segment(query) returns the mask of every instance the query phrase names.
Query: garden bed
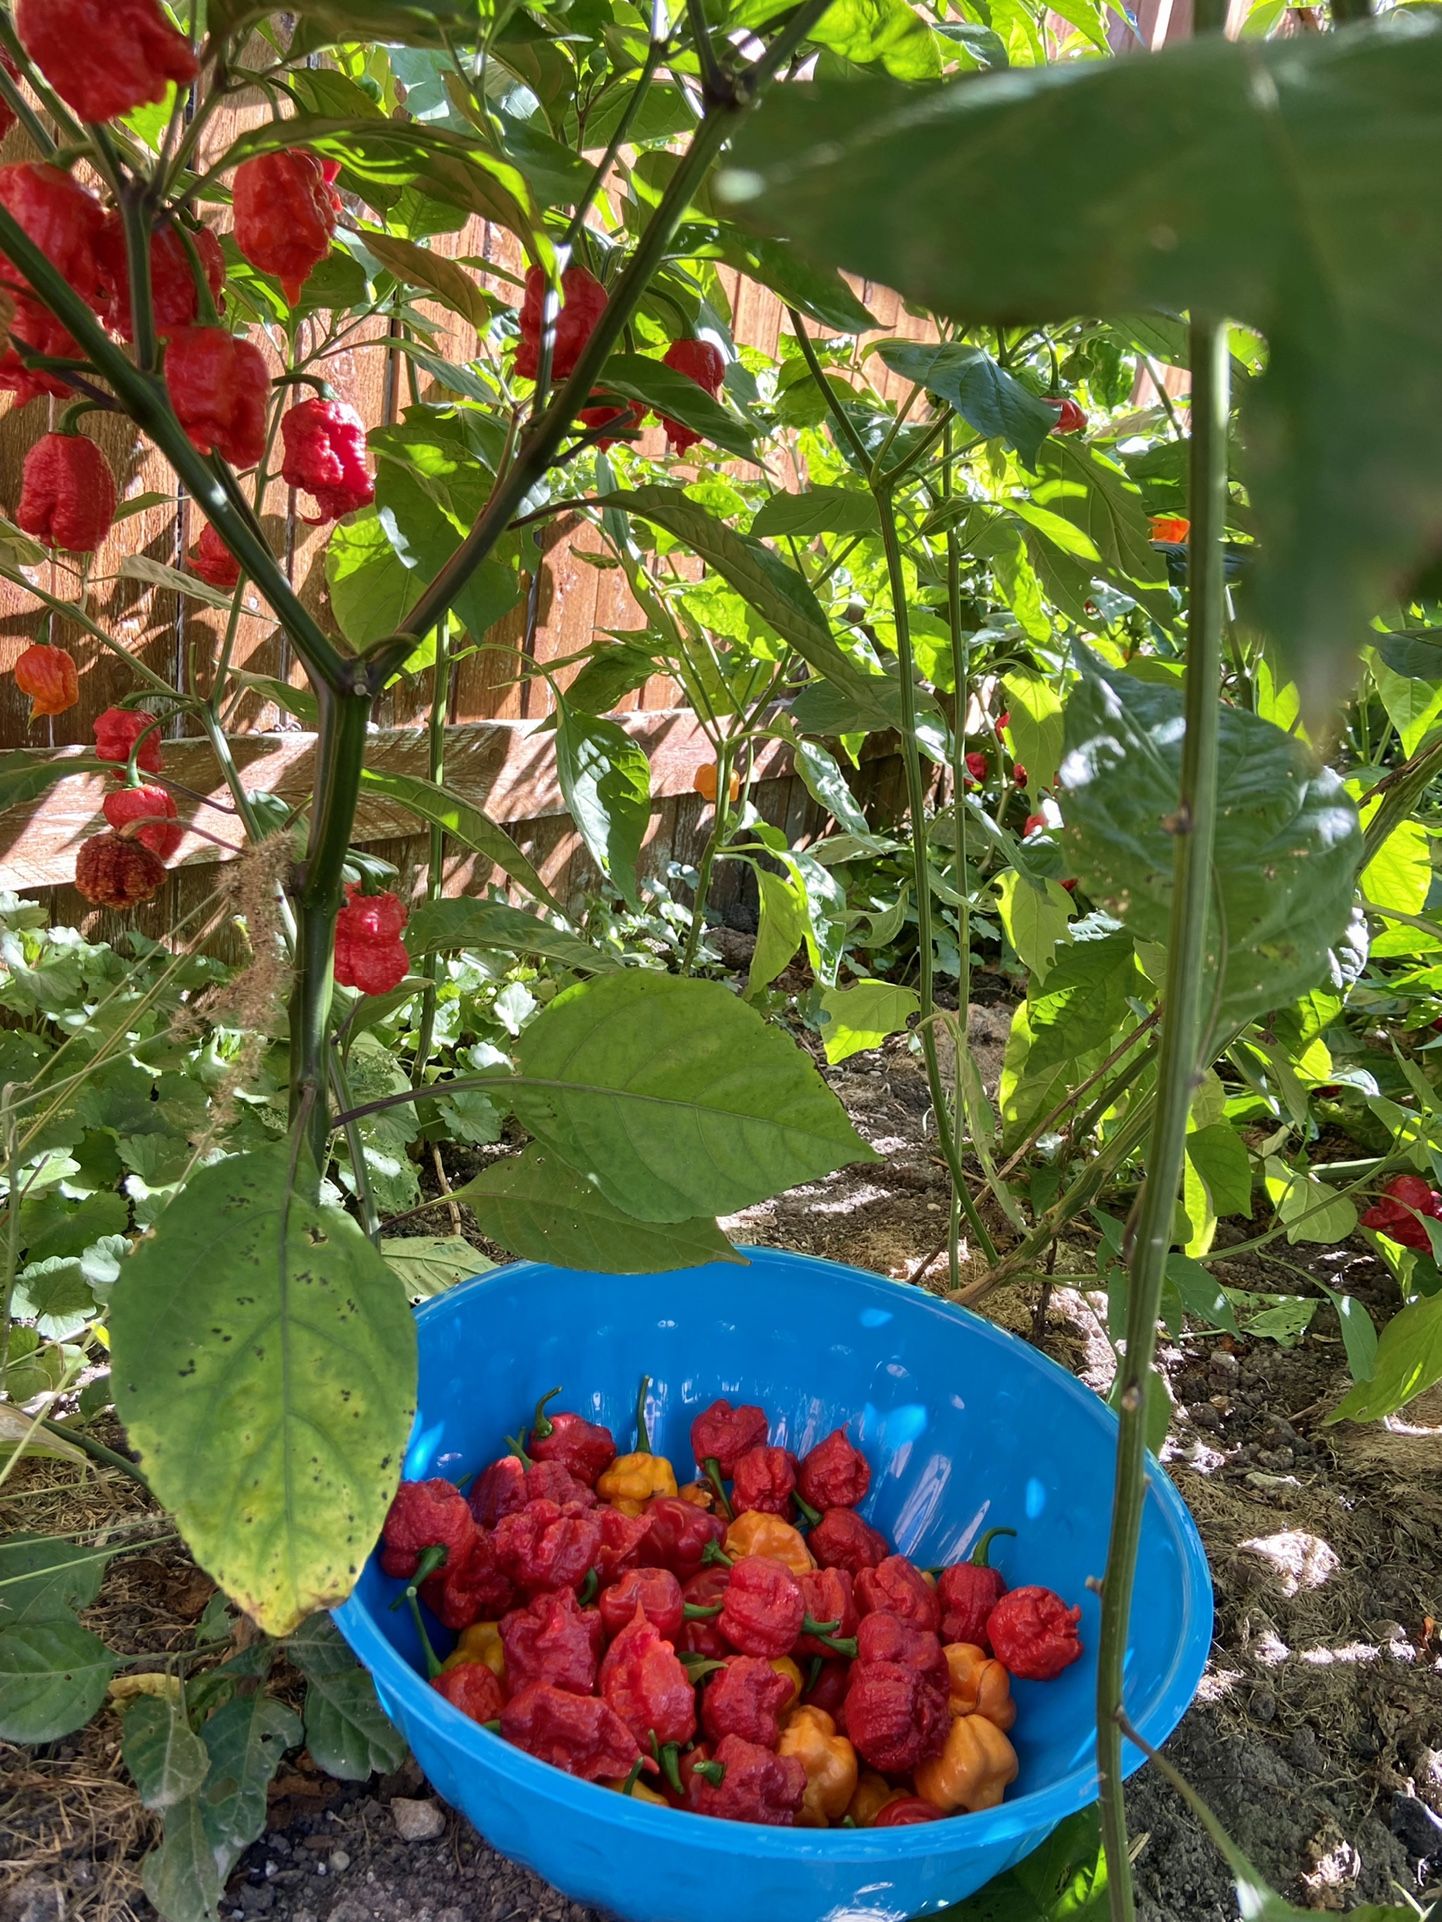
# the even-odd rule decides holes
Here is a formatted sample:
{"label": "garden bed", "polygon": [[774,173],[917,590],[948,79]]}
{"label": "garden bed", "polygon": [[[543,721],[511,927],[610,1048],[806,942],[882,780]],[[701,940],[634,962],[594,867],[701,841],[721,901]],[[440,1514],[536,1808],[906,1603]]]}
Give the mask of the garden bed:
{"label": "garden bed", "polygon": [[[1300,1906],[1324,1910],[1422,1892],[1442,1877],[1442,1671],[1435,1623],[1442,1526],[1442,1398],[1435,1390],[1387,1426],[1325,1428],[1322,1419],[1349,1381],[1329,1308],[1297,1346],[1207,1334],[1164,1345],[1163,1362],[1177,1407],[1167,1460],[1198,1520],[1217,1582],[1217,1643],[1202,1693],[1168,1750],[1261,1869]],[[468,1827],[435,1804],[413,1764],[362,1786],[332,1782],[299,1757],[283,1767],[272,1790],[269,1828],[232,1877],[221,1914],[332,1922],[589,1922],[583,1912],[486,1849]],[[105,1714],[78,1736],[35,1752],[0,1751],[0,1922],[119,1922],[152,1914],[138,1888],[137,1863],[153,1836],[120,1764],[117,1719]],[[904,1046],[852,1058],[828,1077],[860,1130],[886,1157],[755,1208],[728,1224],[738,1240],[764,1242],[908,1277],[935,1252],[945,1230],[946,1178],[925,1142],[925,1080]],[[1144,1773],[1129,1796],[1142,1914],[1151,1922],[1229,1922],[1237,1910],[1221,1860],[1164,1784]],[[119,1648],[188,1644],[212,1590],[172,1539],[115,1566],[99,1628]],[[77,1491],[70,1469],[31,1464],[12,1482],[11,1525],[75,1528],[119,1512],[119,1526],[160,1534],[164,1527],[127,1483],[91,1478]],[[1101,1389],[1112,1357],[1088,1297],[1058,1287],[1041,1337],[1051,1355]],[[1396,1292],[1367,1252],[1324,1249],[1317,1272],[1385,1317]],[[1030,1337],[1034,1304],[1021,1292],[993,1297],[985,1312]],[[1275,1274],[1242,1261],[1229,1282],[1274,1289]],[[983,1010],[972,1021],[985,1066],[994,1024]],[[1062,1254],[1080,1268],[1088,1252],[1082,1243]]]}

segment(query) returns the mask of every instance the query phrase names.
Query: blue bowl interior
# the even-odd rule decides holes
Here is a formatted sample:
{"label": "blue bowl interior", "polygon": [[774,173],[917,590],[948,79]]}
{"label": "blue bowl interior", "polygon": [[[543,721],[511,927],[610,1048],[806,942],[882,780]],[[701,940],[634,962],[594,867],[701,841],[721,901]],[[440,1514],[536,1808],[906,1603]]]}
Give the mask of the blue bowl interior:
{"label": "blue bowl interior", "polygon": [[[656,1816],[673,1826],[666,1836],[723,1831],[732,1850],[815,1861],[817,1849],[852,1862],[928,1857],[1041,1834],[1095,1797],[1094,1700],[1099,1601],[1085,1584],[1104,1570],[1114,1472],[1115,1419],[1092,1392],[1020,1340],[917,1290],[814,1259],[752,1248],[748,1267],[719,1264],[677,1274],[622,1278],[518,1264],[451,1291],[420,1308],[420,1407],[404,1473],[459,1478],[493,1460],[545,1390],[563,1384],[558,1404],[610,1425],[622,1449],[632,1445],[634,1396],[642,1373],[652,1378],[648,1407],[654,1449],[671,1457],[683,1482],[691,1473],[689,1423],[717,1394],[765,1407],[774,1439],[800,1455],[841,1424],[873,1464],[872,1488],[861,1512],[922,1566],[963,1559],[983,1531],[1004,1524],[1019,1532],[994,1542],[992,1558],[1011,1586],[1040,1582],[1080,1605],[1084,1657],[1052,1683],[1015,1683],[1020,1780],[1000,1809],[946,1824],[894,1831],[762,1831],[632,1806],[516,1754],[442,1704],[416,1671],[418,1650],[407,1612],[389,1609],[399,1587],[371,1560],[338,1621],[403,1724],[425,1721],[425,1738],[531,1786],[605,1822]],[[1151,1466],[1126,1668],[1128,1714],[1154,1744],[1171,1732],[1197,1688],[1211,1639],[1210,1581],[1196,1528],[1170,1481]]]}

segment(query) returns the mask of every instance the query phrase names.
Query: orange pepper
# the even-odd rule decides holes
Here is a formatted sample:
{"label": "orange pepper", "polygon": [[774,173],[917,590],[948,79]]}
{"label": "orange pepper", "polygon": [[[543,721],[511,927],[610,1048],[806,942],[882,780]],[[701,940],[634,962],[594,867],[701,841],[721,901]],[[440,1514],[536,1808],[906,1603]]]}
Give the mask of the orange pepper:
{"label": "orange pepper", "polygon": [[723,1541],[723,1551],[734,1559],[755,1555],[761,1555],[779,1561],[796,1575],[814,1570],[816,1562],[799,1531],[779,1517],[750,1509],[730,1524]]}
{"label": "orange pepper", "polygon": [[847,1810],[858,1785],[858,1756],[849,1740],[837,1733],[834,1719],[824,1711],[807,1705],[792,1711],[783,1727],[778,1748],[780,1756],[792,1756],[801,1761],[807,1777],[801,1810],[796,1818],[799,1826],[823,1827],[840,1820]]}
{"label": "orange pepper", "polygon": [[444,1671],[468,1661],[478,1661],[489,1667],[499,1679],[505,1681],[506,1663],[499,1623],[492,1621],[482,1621],[473,1624],[462,1631],[452,1654],[442,1665]]}
{"label": "orange pepper", "polygon": [[679,1498],[697,1507],[710,1512],[715,1508],[715,1494],[708,1484],[701,1482],[692,1482],[681,1486],[678,1490]]}
{"label": "orange pepper", "polygon": [[1018,1772],[1018,1758],[1006,1735],[995,1724],[979,1714],[962,1714],[953,1718],[944,1748],[937,1757],[916,1767],[914,1778],[917,1793],[946,1815],[959,1811],[973,1812],[997,1806]]}
{"label": "orange pepper", "polygon": [[875,1770],[864,1769],[859,1772],[858,1783],[846,1811],[856,1826],[862,1828],[870,1826],[882,1808],[905,1792],[896,1788]]}
{"label": "orange pepper", "polygon": [[1010,1694],[1010,1675],[1003,1665],[974,1643],[950,1643],[943,1650],[949,1673],[949,1707],[954,1716],[980,1714],[1002,1731],[1010,1730],[1016,1720],[1016,1705]]}
{"label": "orange pepper", "polygon": [[[695,771],[693,778],[693,788],[706,802],[715,802],[718,790],[718,767],[716,763],[702,763]],[[739,777],[734,773],[730,776],[728,787],[730,799],[733,805],[739,798],[741,789]]]}
{"label": "orange pepper", "polygon": [[782,1675],[791,1683],[792,1689],[791,1697],[783,1706],[783,1712],[794,1708],[799,1701],[803,1688],[803,1676],[799,1666],[791,1657],[779,1657],[771,1660],[769,1664],[776,1672]]}
{"label": "orange pepper", "polygon": [[674,1497],[678,1494],[676,1475],[670,1461],[651,1452],[646,1420],[646,1403],[651,1378],[643,1376],[636,1404],[637,1445],[634,1451],[618,1457],[598,1479],[595,1486],[597,1496],[623,1514],[634,1518],[642,1513],[647,1501],[657,1496]]}

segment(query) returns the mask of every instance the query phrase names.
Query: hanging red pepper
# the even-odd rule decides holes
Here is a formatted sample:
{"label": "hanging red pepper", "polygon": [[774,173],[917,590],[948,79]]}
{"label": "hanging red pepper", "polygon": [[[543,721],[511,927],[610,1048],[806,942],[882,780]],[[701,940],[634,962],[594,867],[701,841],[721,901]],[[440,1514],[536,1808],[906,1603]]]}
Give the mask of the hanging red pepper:
{"label": "hanging red pepper", "polygon": [[97,442],[75,433],[46,433],[30,448],[24,460],[21,496],[14,515],[17,526],[43,544],[71,553],[90,553],[102,545],[113,523],[117,502],[116,484],[111,468]]}
{"label": "hanging red pepper", "polygon": [[345,401],[313,397],[289,409],[280,420],[285,452],[280,475],[289,486],[312,495],[320,511],[308,524],[315,525],[339,519],[373,501],[376,488],[366,465],[366,429],[359,413]]}
{"label": "hanging red pepper", "polygon": [[261,272],[278,279],[289,305],[297,305],[307,276],[328,254],[337,219],[336,200],[319,157],[302,147],[258,155],[238,166],[233,183],[234,241],[242,256]]}
{"label": "hanging red pepper", "polygon": [[116,118],[140,106],[163,101],[169,82],[185,87],[195,76],[198,62],[188,40],[166,19],[157,0],[18,0],[13,21],[23,47],[58,95],[83,121],[102,122]]}
{"label": "hanging red pepper", "polygon": [[696,1732],[696,1709],[694,1688],[672,1644],[665,1639],[638,1604],[631,1622],[615,1638],[602,1661],[599,1674],[600,1693],[640,1742],[653,1737],[660,1746],[686,1744]]}
{"label": "hanging red pepper", "polygon": [[[714,399],[719,391],[725,373],[725,361],[719,349],[711,342],[690,338],[683,338],[672,343],[663,357],[664,365],[686,376]],[[682,455],[704,437],[663,414],[661,418],[669,450]]]}
{"label": "hanging red pepper", "polygon": [[1029,1680],[1050,1680],[1081,1655],[1083,1647],[1075,1629],[1081,1614],[1080,1606],[1069,1607],[1052,1591],[1042,1586],[1026,1586],[1008,1591],[993,1607],[987,1620],[987,1635],[992,1653],[1013,1676]]}
{"label": "hanging red pepper", "polygon": [[400,935],[410,912],[394,893],[385,891],[372,895],[360,894],[353,883],[347,887],[347,900],[338,913],[335,934],[334,977],[337,983],[367,994],[383,994],[399,986],[409,971],[410,959]]}
{"label": "hanging red pepper", "polygon": [[512,1696],[501,1712],[501,1736],[530,1754],[584,1780],[624,1779],[642,1754],[639,1744],[616,1712],[600,1698],[579,1696],[543,1683],[528,1686]]}
{"label": "hanging red pepper", "polygon": [[[162,339],[198,319],[199,300],[191,254],[175,223],[159,227],[152,235],[150,257],[152,311],[157,335]],[[126,235],[121,215],[113,211],[103,221],[96,248],[105,325],[126,341],[134,340]],[[203,226],[185,228],[214,303],[221,304],[225,277],[225,265],[220,242],[214,232]]]}
{"label": "hanging red pepper", "polygon": [[252,342],[210,325],[180,328],[172,337],[165,352],[164,371],[172,405],[188,437],[203,454],[215,451],[240,470],[255,466],[264,455],[270,378],[264,355]]}
{"label": "hanging red pepper", "polygon": [[601,1617],[595,1609],[582,1608],[570,1590],[536,1595],[526,1606],[503,1616],[500,1632],[508,1681],[513,1693],[539,1681],[584,1696],[594,1692],[604,1631]]}
{"label": "hanging red pepper", "polygon": [[991,1610],[1006,1591],[1006,1581],[999,1571],[989,1566],[987,1559],[991,1542],[999,1536],[1015,1536],[1015,1529],[995,1528],[986,1532],[977,1543],[968,1562],[943,1567],[938,1574],[937,1595],[941,1611],[940,1632],[944,1643],[972,1643],[991,1651],[986,1636],[986,1623]]}
{"label": "hanging red pepper", "polygon": [[[571,375],[608,302],[604,287],[582,266],[570,266],[561,276],[561,304],[556,320],[550,372],[552,380],[560,383]],[[527,270],[519,319],[520,334],[515,365],[516,375],[534,380],[539,372],[544,307],[548,286],[546,275],[538,265]]]}
{"label": "hanging red pepper", "polygon": [[[43,163],[24,162],[0,166],[0,203],[70,285],[88,301],[95,299],[98,282],[97,244],[104,217],[98,200],[61,168]],[[10,342],[0,354],[0,391],[13,391],[18,406],[42,394],[63,395],[70,390],[62,376],[26,367],[16,341],[37,353],[58,358],[84,358],[79,347],[65,327],[55,319],[14,268],[7,265],[0,275],[0,283],[14,300],[15,312],[9,324]]]}
{"label": "hanging red pepper", "polygon": [[195,546],[190,549],[187,556],[187,566],[198,578],[219,589],[226,591],[233,590],[239,583],[242,570],[240,564],[230,552],[213,526],[207,522],[202,528]]}
{"label": "hanging red pepper", "polygon": [[1413,1174],[1402,1174],[1388,1181],[1381,1198],[1360,1217],[1362,1225],[1402,1246],[1425,1252],[1430,1251],[1431,1244],[1423,1218],[1442,1219],[1442,1195],[1423,1177]]}
{"label": "hanging red pepper", "polygon": [[1045,396],[1046,404],[1057,410],[1058,418],[1051,431],[1058,435],[1067,435],[1084,430],[1088,420],[1078,403],[1070,397]]}
{"label": "hanging red pepper", "polygon": [[183,838],[184,830],[180,825],[168,825],[177,821],[177,810],[174,800],[166,790],[147,785],[110,790],[104,798],[101,809],[108,824],[118,832],[125,833],[145,846],[163,862],[171,861]]}
{"label": "hanging red pepper", "polygon": [[[0,95],[0,141],[16,124],[17,115],[7,99]],[[12,81],[19,82],[19,70],[8,51],[0,49],[0,65]]]}
{"label": "hanging red pepper", "polygon": [[126,710],[112,707],[102,712],[93,722],[96,757],[102,761],[127,763],[138,740],[140,744],[136,759],[136,766],[147,773],[162,772],[161,745],[154,715],[143,709]]}
{"label": "hanging red pepper", "polygon": [[802,1498],[815,1509],[854,1508],[864,1499],[870,1484],[870,1468],[865,1456],[851,1444],[843,1427],[835,1430],[803,1458],[799,1466],[797,1481]]}
{"label": "hanging red pepper", "polygon": [[92,905],[121,908],[142,904],[154,898],[166,881],[167,868],[149,848],[113,833],[104,833],[90,837],[81,844],[77,857],[74,887]]}
{"label": "hanging red pepper", "polygon": [[32,644],[25,649],[16,660],[13,671],[17,688],[31,698],[30,721],[64,712],[75,705],[78,699],[78,676],[74,660],[66,650],[52,645]]}
{"label": "hanging red pepper", "polygon": [[600,399],[604,403],[581,410],[578,417],[580,425],[589,431],[604,427],[615,427],[616,433],[595,438],[592,443],[598,451],[606,451],[617,444],[618,439],[640,426],[642,414],[634,404],[604,401],[602,396],[592,395],[592,401]]}

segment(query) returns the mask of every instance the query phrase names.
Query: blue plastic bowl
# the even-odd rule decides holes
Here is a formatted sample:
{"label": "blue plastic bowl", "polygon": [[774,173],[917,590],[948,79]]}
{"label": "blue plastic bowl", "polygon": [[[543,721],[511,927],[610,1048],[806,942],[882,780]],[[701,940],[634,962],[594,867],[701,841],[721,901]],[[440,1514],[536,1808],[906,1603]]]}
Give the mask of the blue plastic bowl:
{"label": "blue plastic bowl", "polygon": [[[843,1422],[874,1465],[866,1515],[923,1566],[962,1558],[983,1529],[1011,1524],[1020,1534],[992,1545],[1010,1584],[1043,1583],[1082,1605],[1083,1658],[1049,1684],[1017,1683],[1019,1786],[998,1809],[905,1829],[804,1831],[723,1822],[636,1803],[530,1758],[459,1714],[425,1684],[407,1611],[389,1611],[399,1587],[372,1559],[336,1619],[433,1785],[495,1847],[575,1899],[632,1922],[906,1922],[957,1902],[1037,1847],[1061,1820],[1096,1799],[1093,1692],[1099,1603],[1084,1583],[1104,1570],[1117,1422],[1092,1392],[1023,1342],[918,1290],[822,1260],[752,1248],[749,1267],[720,1264],[665,1276],[617,1277],[519,1263],[461,1286],[419,1308],[420,1407],[404,1473],[458,1478],[495,1457],[543,1391],[563,1382],[563,1405],[608,1423],[626,1446],[638,1379],[650,1374],[653,1445],[686,1475],[691,1417],[719,1394],[765,1406],[776,1438],[800,1454]],[[1193,1520],[1169,1479],[1151,1468],[1127,1664],[1128,1713],[1150,1743],[1161,1744],[1187,1709],[1204,1669],[1212,1622],[1210,1575]]]}

